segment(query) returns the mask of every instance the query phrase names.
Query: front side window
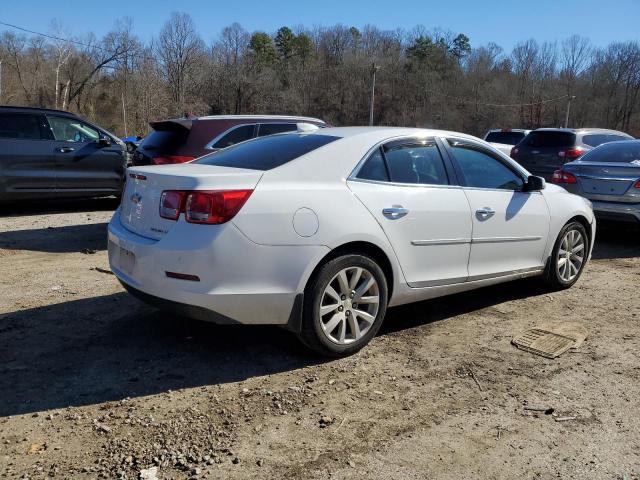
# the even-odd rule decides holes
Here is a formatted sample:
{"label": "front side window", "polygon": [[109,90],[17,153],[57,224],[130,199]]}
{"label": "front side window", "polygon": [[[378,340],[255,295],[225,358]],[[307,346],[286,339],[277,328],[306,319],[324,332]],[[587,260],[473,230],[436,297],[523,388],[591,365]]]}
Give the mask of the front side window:
{"label": "front side window", "polygon": [[220,149],[225,148],[250,139],[253,138],[254,131],[256,126],[252,124],[250,125],[243,125],[235,128],[227,133],[215,143],[212,146],[212,148]]}
{"label": "front side window", "polygon": [[260,124],[259,129],[258,136],[266,136],[275,134],[288,132],[297,131],[297,125],[290,123],[273,123],[269,124],[265,123],[266,124]]}
{"label": "front side window", "polygon": [[423,142],[423,143],[396,146],[388,148],[384,147],[384,153],[391,182],[415,184],[445,185],[449,183],[445,167],[437,147],[434,143]]}
{"label": "front side window", "polygon": [[99,138],[99,132],[95,129],[76,119],[64,117],[48,116],[49,124],[55,140],[68,142],[83,143],[96,142]]}
{"label": "front side window", "polygon": [[476,149],[474,147],[451,140],[449,141],[455,160],[462,174],[464,184],[469,187],[510,190],[519,191],[523,190],[524,182],[522,178],[503,163],[484,152]]}
{"label": "front side window", "polygon": [[43,138],[41,130],[42,121],[43,117],[31,114],[13,113],[0,113],[0,138],[24,139],[39,140]]}

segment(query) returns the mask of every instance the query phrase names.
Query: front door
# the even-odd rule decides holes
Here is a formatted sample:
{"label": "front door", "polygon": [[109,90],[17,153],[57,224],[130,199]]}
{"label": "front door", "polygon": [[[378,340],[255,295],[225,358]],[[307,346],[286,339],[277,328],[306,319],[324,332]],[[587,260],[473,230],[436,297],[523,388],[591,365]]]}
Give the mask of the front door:
{"label": "front door", "polygon": [[106,146],[99,143],[100,132],[93,127],[75,118],[51,115],[47,118],[55,139],[55,147],[57,158],[57,189],[60,194],[85,193],[107,194],[105,193],[120,194],[122,187],[122,182],[125,166],[124,154],[121,146],[115,143]]}
{"label": "front door", "polygon": [[471,251],[469,263],[469,281],[513,273],[521,273],[542,268],[544,264],[544,255],[549,229],[550,216],[546,202],[541,192],[526,192],[524,175],[495,154],[482,146],[468,141],[449,140],[449,150],[452,155],[471,208],[473,227]]}
{"label": "front door", "polygon": [[437,146],[433,140],[404,139],[392,141],[375,150],[348,183],[349,187],[374,216],[384,231],[397,256],[407,283],[413,287],[423,287],[463,282],[467,279],[467,265],[470,251],[471,223],[469,205],[463,189],[450,184],[450,175]]}

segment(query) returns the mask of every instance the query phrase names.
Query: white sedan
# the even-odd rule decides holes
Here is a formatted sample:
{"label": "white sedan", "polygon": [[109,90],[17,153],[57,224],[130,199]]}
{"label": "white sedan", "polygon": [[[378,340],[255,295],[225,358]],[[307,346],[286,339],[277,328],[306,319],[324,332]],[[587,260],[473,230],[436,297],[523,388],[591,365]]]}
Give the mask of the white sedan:
{"label": "white sedan", "polygon": [[293,330],[306,345],[320,353],[333,356],[346,355],[361,349],[379,330],[387,307],[431,298],[531,276],[541,276],[554,289],[568,288],[577,281],[589,259],[595,235],[595,220],[589,201],[529,175],[522,167],[481,140],[461,133],[406,128],[350,127],[277,135],[245,142],[186,164],[130,168],[121,204],[109,224],[109,259],[112,270],[128,291],[147,302],[187,316],[219,323],[278,324]]}

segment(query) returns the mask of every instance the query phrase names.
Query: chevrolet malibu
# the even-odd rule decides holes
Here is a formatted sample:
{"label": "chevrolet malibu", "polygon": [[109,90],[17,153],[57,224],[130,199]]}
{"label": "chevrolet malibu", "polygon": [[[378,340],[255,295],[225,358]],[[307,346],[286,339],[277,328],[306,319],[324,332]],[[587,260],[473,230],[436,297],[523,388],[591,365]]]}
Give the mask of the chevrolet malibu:
{"label": "chevrolet malibu", "polygon": [[288,327],[311,349],[328,356],[348,355],[364,347],[379,330],[387,307],[413,302],[531,276],[540,276],[554,289],[568,288],[578,280],[590,255],[596,229],[590,202],[527,172],[514,161],[477,138],[457,133],[431,130],[378,127],[351,127],[282,134],[250,140],[185,164],[129,168],[123,201],[109,224],[109,260],[113,272],[130,293],[149,303],[190,317],[219,323],[274,324]]}

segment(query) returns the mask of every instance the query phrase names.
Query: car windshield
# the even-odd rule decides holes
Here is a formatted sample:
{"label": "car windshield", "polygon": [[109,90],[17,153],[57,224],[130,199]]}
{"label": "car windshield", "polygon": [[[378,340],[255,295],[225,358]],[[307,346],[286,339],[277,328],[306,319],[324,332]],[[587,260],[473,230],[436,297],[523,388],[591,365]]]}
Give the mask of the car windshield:
{"label": "car windshield", "polygon": [[589,152],[579,159],[580,162],[593,162],[628,163],[640,166],[640,141],[632,142],[616,142],[605,144]]}
{"label": "car windshield", "polygon": [[524,132],[502,131],[495,131],[488,133],[485,141],[492,143],[498,143],[502,144],[515,145],[521,141],[525,137]]}
{"label": "car windshield", "polygon": [[540,148],[565,147],[574,145],[576,137],[575,133],[559,131],[533,131],[527,136],[523,142],[526,146]]}
{"label": "car windshield", "polygon": [[285,133],[253,139],[202,157],[193,163],[258,170],[266,171],[278,167],[314,150],[341,138],[327,135]]}

